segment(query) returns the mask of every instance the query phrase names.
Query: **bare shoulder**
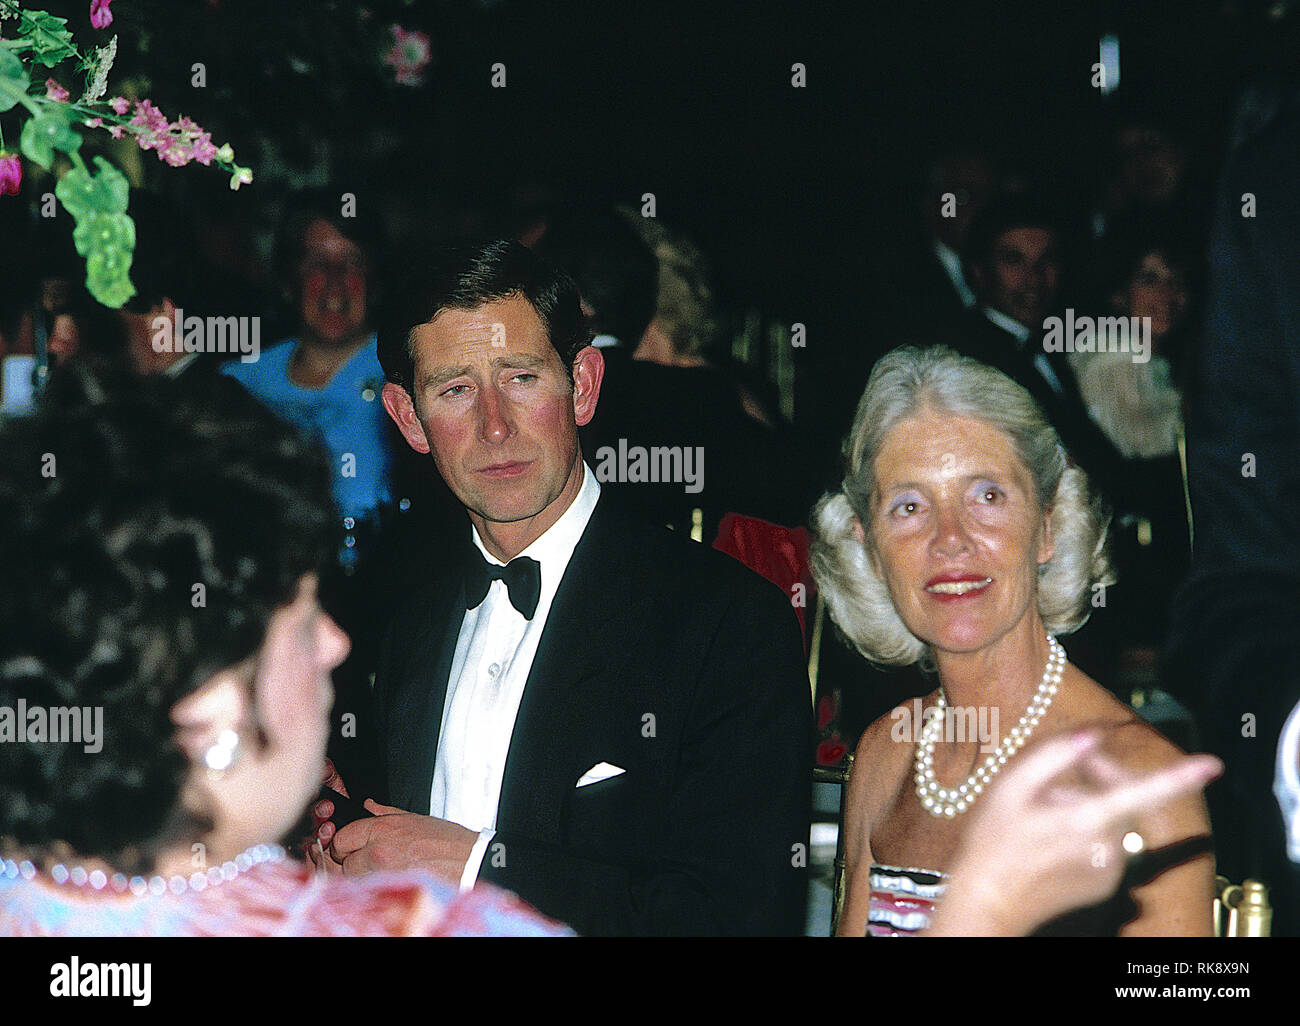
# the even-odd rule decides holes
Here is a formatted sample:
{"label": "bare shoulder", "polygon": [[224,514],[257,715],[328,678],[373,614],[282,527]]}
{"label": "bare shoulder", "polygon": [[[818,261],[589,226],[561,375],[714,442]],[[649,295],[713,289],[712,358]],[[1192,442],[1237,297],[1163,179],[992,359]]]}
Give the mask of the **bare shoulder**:
{"label": "bare shoulder", "polygon": [[[1114,708],[1113,716],[1099,717],[1096,724],[1102,731],[1099,752],[1108,756],[1127,774],[1140,775],[1166,768],[1185,756],[1185,752],[1127,706],[1105,692],[1105,698]],[[1209,817],[1203,797],[1198,793],[1144,809],[1139,817],[1139,826],[1148,844],[1155,848],[1207,834],[1211,831]]]}
{"label": "bare shoulder", "polygon": [[[849,799],[859,818],[859,823],[868,827],[878,821],[910,769],[915,748],[913,721],[917,712],[916,700],[909,700],[869,724],[863,733],[856,748],[849,788]],[[932,697],[922,700],[928,704]]]}

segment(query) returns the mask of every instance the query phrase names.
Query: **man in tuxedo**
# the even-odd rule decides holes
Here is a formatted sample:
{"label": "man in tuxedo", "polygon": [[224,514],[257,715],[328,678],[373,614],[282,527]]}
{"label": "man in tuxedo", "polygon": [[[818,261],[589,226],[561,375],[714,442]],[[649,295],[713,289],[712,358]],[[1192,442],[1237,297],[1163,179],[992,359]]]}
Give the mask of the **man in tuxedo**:
{"label": "man in tuxedo", "polygon": [[971,225],[997,193],[999,175],[990,157],[977,146],[952,146],[928,164],[917,191],[916,220],[885,271],[890,287],[881,300],[887,312],[889,337],[910,342],[945,341],[958,331],[967,312],[975,307],[977,299],[961,257]]}
{"label": "man in tuxedo", "polygon": [[1050,211],[1033,197],[1013,196],[991,203],[972,223],[963,258],[978,299],[977,307],[968,312],[955,348],[994,367],[1013,378],[1034,396],[1074,459],[1113,502],[1122,506],[1128,490],[1123,462],[1117,450],[1089,417],[1066,353],[1047,352],[1042,344],[1045,318],[1057,310],[1063,272],[1062,233]]}
{"label": "man in tuxedo", "polygon": [[459,879],[464,887],[482,879],[514,891],[542,911],[588,934],[776,934],[801,932],[809,813],[810,702],[797,623],[788,598],[739,564],[703,546],[623,516],[607,505],[579,447],[578,430],[594,413],[604,373],[571,280],[516,243],[496,242],[455,253],[402,297],[391,326],[380,332],[384,405],[413,450],[429,454],[468,515],[470,527],[403,605],[387,631],[374,686],[386,805],[366,801],[374,816],[319,835],[331,845],[323,863],[346,874],[398,868],[428,868]]}

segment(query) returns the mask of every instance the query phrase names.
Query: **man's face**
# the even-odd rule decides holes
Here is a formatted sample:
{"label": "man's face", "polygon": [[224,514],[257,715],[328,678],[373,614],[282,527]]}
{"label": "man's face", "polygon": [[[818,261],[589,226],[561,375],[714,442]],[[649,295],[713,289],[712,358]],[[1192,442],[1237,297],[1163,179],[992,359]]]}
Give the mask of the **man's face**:
{"label": "man's face", "polygon": [[349,342],[365,331],[367,315],[367,264],[362,249],[336,230],[327,220],[319,219],[310,224],[303,238],[302,255],[297,269],[299,289],[299,314],[304,333],[325,344],[341,344]]}
{"label": "man's face", "polygon": [[577,494],[582,478],[577,429],[593,416],[604,364],[596,350],[588,346],[575,359],[573,384],[538,315],[525,297],[515,296],[470,310],[449,309],[413,331],[414,369],[413,396],[394,384],[384,386],[384,404],[414,450],[431,453],[444,479],[477,524],[521,524],[530,541],[553,523]]}
{"label": "man's face", "polygon": [[1043,319],[1055,305],[1059,287],[1060,265],[1057,243],[1054,233],[1045,228],[1025,227],[1011,229],[998,236],[993,247],[987,273],[979,276],[986,303],[1029,328],[1041,327]]}

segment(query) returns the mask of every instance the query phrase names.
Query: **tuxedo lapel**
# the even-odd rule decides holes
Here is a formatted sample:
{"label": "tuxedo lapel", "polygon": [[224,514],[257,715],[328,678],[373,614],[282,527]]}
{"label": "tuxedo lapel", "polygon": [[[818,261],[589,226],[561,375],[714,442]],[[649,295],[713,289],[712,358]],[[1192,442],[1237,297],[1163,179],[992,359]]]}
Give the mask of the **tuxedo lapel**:
{"label": "tuxedo lapel", "polygon": [[560,581],[519,706],[504,771],[497,826],[551,842],[558,841],[561,807],[587,765],[578,766],[583,754],[575,749],[574,740],[601,704],[600,688],[608,686],[608,678],[602,671],[601,625],[609,620],[609,602],[628,588],[628,582],[619,583],[619,551],[616,533],[609,518],[605,499],[599,501]]}

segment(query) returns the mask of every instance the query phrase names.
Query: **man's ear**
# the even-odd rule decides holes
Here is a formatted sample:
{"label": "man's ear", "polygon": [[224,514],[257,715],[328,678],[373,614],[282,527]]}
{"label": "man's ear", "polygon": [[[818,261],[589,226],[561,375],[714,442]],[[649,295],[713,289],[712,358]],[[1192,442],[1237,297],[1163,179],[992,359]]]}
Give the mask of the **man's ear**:
{"label": "man's ear", "polygon": [[409,393],[401,386],[389,382],[384,384],[381,393],[382,401],[385,409],[411,448],[418,453],[429,454],[431,447]]}
{"label": "man's ear", "polygon": [[587,346],[576,355],[573,365],[573,378],[574,382],[573,397],[575,420],[578,426],[584,426],[590,422],[596,410],[605,368],[603,357],[599,350],[592,346]]}

